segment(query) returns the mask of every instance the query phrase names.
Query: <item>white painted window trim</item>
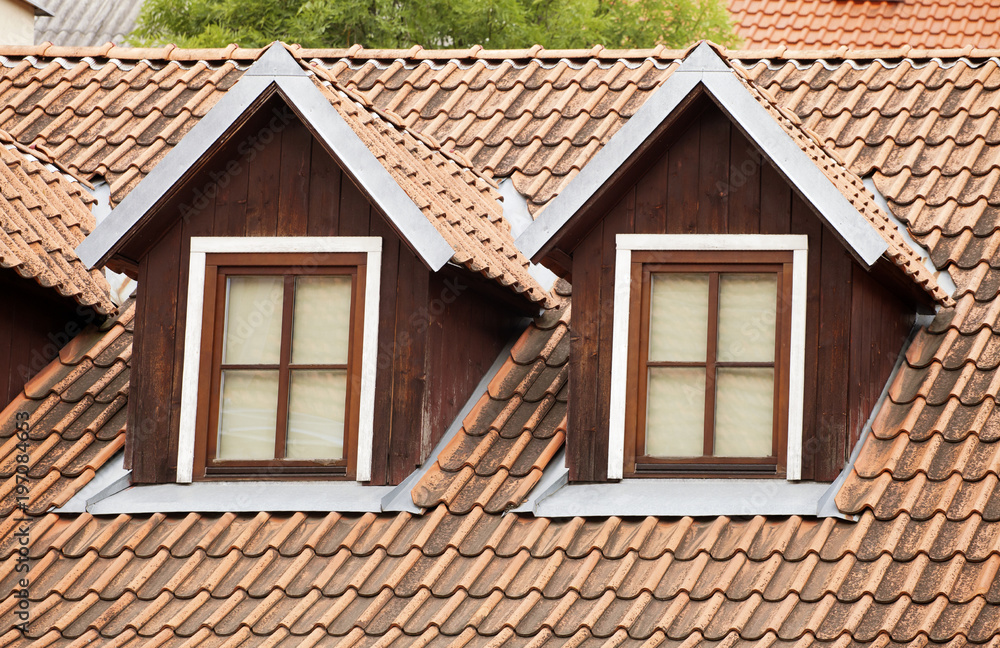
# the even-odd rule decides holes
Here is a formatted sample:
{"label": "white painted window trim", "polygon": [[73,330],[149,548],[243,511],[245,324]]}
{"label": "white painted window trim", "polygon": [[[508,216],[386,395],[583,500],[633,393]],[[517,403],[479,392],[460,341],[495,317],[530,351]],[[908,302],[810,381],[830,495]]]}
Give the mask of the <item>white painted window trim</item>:
{"label": "white painted window trim", "polygon": [[192,237],[188,288],[177,470],[177,483],[191,483],[193,476],[194,455],[204,302],[204,289],[207,254],[224,253],[366,253],[367,257],[365,275],[364,320],[356,481],[371,480],[371,465],[378,328],[378,312],[382,242],[379,237]]}
{"label": "white painted window trim", "polygon": [[622,479],[624,469],[625,414],[627,395],[629,313],[631,294],[631,257],[633,251],[682,250],[707,251],[734,251],[749,250],[793,252],[791,333],[786,470],[786,479],[792,481],[801,479],[801,466],[803,410],[808,238],[804,235],[708,234],[674,235],[670,234],[617,234],[616,241],[615,282],[612,351],[612,375],[610,401],[608,479]]}

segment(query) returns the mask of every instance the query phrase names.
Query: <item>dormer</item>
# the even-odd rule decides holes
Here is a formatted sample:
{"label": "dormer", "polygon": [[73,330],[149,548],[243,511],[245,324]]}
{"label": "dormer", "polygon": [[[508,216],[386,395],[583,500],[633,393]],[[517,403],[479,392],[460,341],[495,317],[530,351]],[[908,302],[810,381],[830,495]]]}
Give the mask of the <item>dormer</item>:
{"label": "dormer", "polygon": [[137,370],[132,387],[125,457],[135,483],[191,482],[201,480],[320,479],[395,484],[420,464],[525,316],[536,314],[547,298],[513,245],[496,187],[464,164],[327,79],[305,70],[282,45],[274,45],[121,203],[78,251],[89,264],[122,270],[138,280],[135,353]]}
{"label": "dormer", "polygon": [[911,332],[916,316],[950,300],[858,178],[791,114],[785,112],[706,43],[695,47],[659,88],[517,240],[523,252],[573,282],[573,299],[567,458],[570,481],[591,482],[650,477],[748,477],[830,481],[842,470]]}

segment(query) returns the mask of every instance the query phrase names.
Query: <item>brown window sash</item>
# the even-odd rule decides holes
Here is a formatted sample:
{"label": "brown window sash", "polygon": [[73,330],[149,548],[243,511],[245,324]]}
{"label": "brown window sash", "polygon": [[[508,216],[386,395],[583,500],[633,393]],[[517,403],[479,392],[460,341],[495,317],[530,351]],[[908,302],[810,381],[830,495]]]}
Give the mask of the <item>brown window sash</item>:
{"label": "brown window sash", "polygon": [[[672,475],[695,476],[737,476],[744,475],[783,476],[785,471],[787,443],[788,365],[790,346],[792,252],[731,251],[720,252],[667,251],[633,252],[631,272],[632,289],[630,309],[639,316],[630,318],[629,343],[629,393],[638,395],[626,403],[625,475],[635,477]],[[666,457],[650,456],[645,453],[648,376],[650,367],[704,367],[706,382],[702,457]],[[717,378],[719,369],[728,367],[774,367],[774,400],[772,404],[772,440],[771,457],[714,457]],[[709,306],[706,356],[703,361],[678,362],[649,360],[651,287],[651,276],[658,273],[689,273],[709,275]],[[777,313],[774,362],[739,362],[718,360],[719,295],[720,276],[729,274],[772,273],[777,277]]]}
{"label": "brown window sash", "polygon": [[[291,254],[266,253],[206,254],[205,314],[202,332],[202,348],[211,351],[203,354],[200,371],[194,477],[198,479],[227,478],[291,478],[354,479],[356,469],[360,399],[360,366],[363,323],[362,297],[364,293],[366,255],[356,253],[314,253]],[[274,458],[267,460],[224,460],[216,458],[221,399],[221,379],[223,371],[232,369],[278,370],[278,406],[275,434]],[[292,370],[347,370],[343,459],[313,461],[284,458],[288,429],[289,386]],[[352,279],[348,357],[347,364],[295,364],[291,358],[295,278],[301,276],[328,276],[347,275]],[[281,341],[278,364],[222,364],[226,308],[226,282],[229,277],[274,275],[283,277]]]}

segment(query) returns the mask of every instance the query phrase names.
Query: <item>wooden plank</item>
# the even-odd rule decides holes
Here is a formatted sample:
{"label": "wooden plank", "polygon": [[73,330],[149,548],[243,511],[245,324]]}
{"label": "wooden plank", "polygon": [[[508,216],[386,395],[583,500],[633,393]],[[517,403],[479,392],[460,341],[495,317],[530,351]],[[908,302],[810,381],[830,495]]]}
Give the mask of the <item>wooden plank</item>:
{"label": "wooden plank", "polygon": [[849,350],[852,261],[844,247],[830,231],[824,227],[822,241],[822,272],[820,292],[819,345],[817,355],[817,414],[819,438],[827,450],[817,455],[815,478],[822,481],[832,481],[839,474],[847,458],[847,383],[849,367]]}
{"label": "wooden plank", "polygon": [[246,224],[246,236],[275,236],[277,231],[278,208],[280,185],[281,153],[283,132],[275,133],[269,129],[263,129],[258,140],[261,146],[249,164],[249,177]]}
{"label": "wooden plank", "polygon": [[344,236],[365,236],[370,232],[372,222],[377,219],[389,223],[371,205],[359,188],[345,174],[341,183],[340,192],[339,223],[339,235]]}
{"label": "wooden plank", "polygon": [[[789,205],[791,232],[808,235],[807,296],[804,368],[805,384],[803,403],[802,479],[813,479],[814,466],[818,456],[826,451],[821,439],[816,406],[817,393],[816,380],[818,360],[820,301],[822,274],[822,223],[800,199],[793,197]],[[786,233],[764,229],[765,212],[763,206],[766,194],[762,193],[762,233]],[[780,220],[766,227],[773,228],[780,226]],[[790,192],[786,187],[784,195],[789,196]],[[770,168],[768,163],[762,170]],[[775,212],[769,212],[773,218]]]}
{"label": "wooden plank", "polygon": [[635,187],[635,232],[640,233],[666,233],[668,184],[669,176],[669,150],[665,152],[639,180]]}
{"label": "wooden plank", "polygon": [[731,128],[728,212],[727,232],[737,234],[755,234],[760,232],[762,159],[759,153],[737,128]]}
{"label": "wooden plank", "polygon": [[632,233],[635,229],[635,213],[636,191],[626,193],[604,220],[601,252],[599,312],[600,316],[598,371],[596,377],[596,394],[585,394],[584,398],[596,398],[596,434],[594,447],[591,453],[593,465],[593,480],[607,481],[607,471],[609,444],[610,399],[612,376],[612,360],[614,309],[616,247],[616,235],[620,233]]}
{"label": "wooden plank", "polygon": [[130,420],[130,431],[136,436],[136,445],[133,450],[133,483],[161,483],[175,480],[175,472],[168,464],[171,431],[169,427],[172,404],[171,392],[175,362],[176,319],[178,314],[178,287],[179,286],[182,225],[178,220],[151,249],[142,263],[145,279],[156,278],[140,285],[140,293],[144,288],[154,292],[145,299],[143,314],[141,360],[143,378],[140,392],[132,391],[130,401],[134,399],[143,403],[136,418]]}
{"label": "wooden plank", "polygon": [[312,146],[311,157],[307,232],[308,236],[335,236],[340,234],[339,229],[340,198],[342,175],[340,167],[323,147],[314,141]]}
{"label": "wooden plank", "polygon": [[700,147],[700,133],[699,122],[694,122],[669,150],[668,194],[667,223],[666,231],[673,234],[688,233],[698,233],[698,158]]}
{"label": "wooden plank", "polygon": [[602,222],[580,243],[573,256],[574,299],[570,341],[571,351],[570,381],[572,392],[569,407],[566,450],[570,481],[596,481],[606,474],[606,465],[597,465],[595,456],[598,445],[598,413],[594,396],[598,393],[597,376],[599,371],[601,314],[600,309],[600,293],[601,267],[594,261],[601,258],[604,232]]}
{"label": "wooden plank", "polygon": [[227,164],[227,181],[218,183],[218,189],[214,203],[214,232],[220,236],[244,236],[246,231],[247,207],[250,165],[246,155],[231,165]]}
{"label": "wooden plank", "polygon": [[311,151],[314,137],[300,120],[293,120],[282,133],[280,180],[278,207],[279,218],[277,228],[279,236],[303,236],[307,234],[310,190]]}
{"label": "wooden plank", "polygon": [[[762,159],[760,187],[760,225],[759,232],[766,234],[784,234],[790,232],[792,207],[793,200],[797,203],[802,202],[794,194],[785,181],[769,161]],[[808,215],[815,219],[817,218],[810,212]]]}
{"label": "wooden plank", "polygon": [[399,269],[395,288],[396,292],[395,351],[393,366],[393,394],[389,455],[389,482],[398,485],[417,465],[424,420],[426,389],[426,378],[424,370],[427,332],[426,311],[429,277],[429,272],[417,257],[401,246],[399,257]]}
{"label": "wooden plank", "polygon": [[374,433],[372,447],[372,485],[382,485],[388,484],[388,459],[392,419],[393,385],[392,367],[395,350],[395,328],[398,268],[400,249],[399,239],[381,218],[372,220],[370,234],[382,237],[382,256],[379,313],[379,326],[374,414]]}
{"label": "wooden plank", "polygon": [[731,120],[717,108],[705,112],[700,121],[700,136],[698,160],[699,166],[698,189],[698,231],[702,233],[727,233],[727,228],[730,181],[729,177],[730,159]]}
{"label": "wooden plank", "polygon": [[166,470],[171,474],[176,474],[177,454],[179,438],[180,416],[183,382],[183,369],[181,360],[184,355],[184,346],[186,325],[187,297],[191,237],[214,236],[215,203],[213,199],[206,207],[187,219],[183,218],[179,219],[180,233],[180,254],[175,272],[177,277],[175,319],[172,357],[175,362],[173,374],[167,394],[171,407],[168,414],[167,433],[168,439],[167,454],[160,459],[167,464]]}
{"label": "wooden plank", "polygon": [[852,268],[853,275],[852,282],[850,317],[849,355],[848,387],[848,436],[856,436],[854,432],[867,398],[868,385],[863,380],[863,376],[867,378],[867,361],[871,347],[871,338],[865,335],[866,322],[872,315],[868,310],[868,288],[860,275],[863,271],[855,264]]}

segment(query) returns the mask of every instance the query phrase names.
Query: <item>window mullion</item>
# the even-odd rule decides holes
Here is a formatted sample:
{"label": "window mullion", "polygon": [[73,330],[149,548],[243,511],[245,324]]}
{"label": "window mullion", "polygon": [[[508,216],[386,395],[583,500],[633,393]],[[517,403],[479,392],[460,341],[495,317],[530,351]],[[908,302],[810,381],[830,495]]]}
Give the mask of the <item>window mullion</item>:
{"label": "window mullion", "polygon": [[290,379],[289,366],[291,353],[295,276],[286,274],[284,281],[281,341],[279,362],[278,401],[277,423],[275,438],[275,458],[279,459],[285,457],[285,451],[287,432],[289,388]]}
{"label": "window mullion", "polygon": [[714,422],[716,391],[716,369],[718,326],[719,294],[719,272],[710,272],[709,290],[708,337],[707,346],[706,369],[705,412],[704,417],[705,425],[704,452],[705,456],[714,456]]}

